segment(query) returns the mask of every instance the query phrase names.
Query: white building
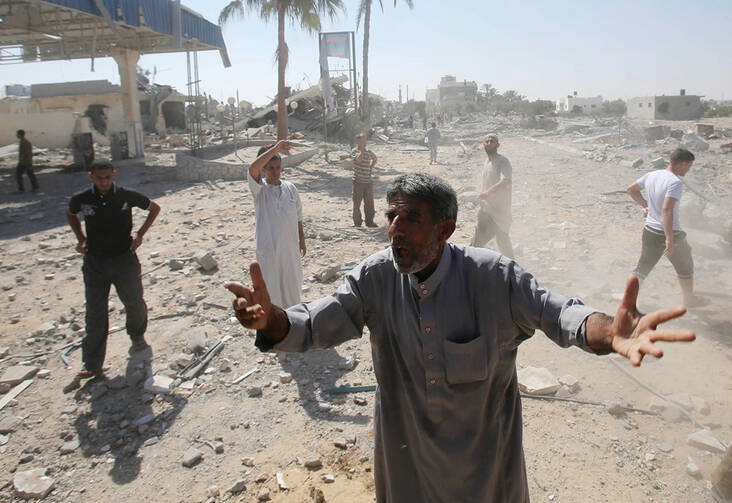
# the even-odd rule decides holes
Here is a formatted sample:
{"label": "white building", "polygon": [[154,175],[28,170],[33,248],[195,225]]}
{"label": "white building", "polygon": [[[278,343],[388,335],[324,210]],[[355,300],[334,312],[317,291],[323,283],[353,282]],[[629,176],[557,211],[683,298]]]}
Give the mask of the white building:
{"label": "white building", "polygon": [[556,110],[558,113],[562,112],[571,113],[588,114],[599,113],[604,99],[600,96],[594,97],[578,97],[576,91],[573,95],[569,95],[556,102]]}

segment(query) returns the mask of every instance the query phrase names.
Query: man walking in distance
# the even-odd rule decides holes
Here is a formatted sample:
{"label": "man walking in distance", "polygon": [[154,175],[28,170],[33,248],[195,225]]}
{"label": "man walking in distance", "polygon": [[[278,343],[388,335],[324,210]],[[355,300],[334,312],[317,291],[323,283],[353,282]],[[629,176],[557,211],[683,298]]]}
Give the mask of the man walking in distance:
{"label": "man walking in distance", "polygon": [[19,140],[19,158],[16,169],[16,177],[18,189],[18,193],[24,193],[24,187],[22,175],[26,173],[30,181],[32,190],[34,191],[38,190],[39,186],[35,175],[32,168],[32,144],[25,137],[25,131],[21,129],[16,131],[16,136]]}
{"label": "man walking in distance", "polygon": [[437,163],[437,145],[439,140],[441,136],[439,131],[436,127],[436,123],[432,122],[431,127],[426,133],[426,137],[428,145],[430,152],[430,164]]}
{"label": "man walking in distance", "polygon": [[378,227],[374,220],[375,211],[374,204],[372,171],[377,162],[377,156],[371,151],[366,149],[367,137],[365,133],[356,137],[357,147],[353,149],[352,153],[353,171],[353,218],[354,226],[359,227],[362,225],[362,217],[360,207],[363,200],[365,220],[366,227]]}
{"label": "man walking in distance", "polygon": [[[692,167],[695,157],[689,150],[678,148],[671,153],[668,168],[648,172],[627,188],[627,192],[634,201],[644,208],[645,223],[642,235],[642,248],[640,257],[634,272],[641,280],[645,279],[663,255],[667,257],[675,269],[681,286],[684,305],[690,307],[700,304],[701,300],[693,295],[693,262],[691,248],[686,239],[686,234],[681,229],[679,218],[679,207],[683,189],[681,177],[685,176]],[[647,201],[640,192],[645,189],[647,196]]]}
{"label": "man walking in distance", "polygon": [[292,306],[300,302],[303,279],[302,260],[306,253],[305,237],[302,222],[302,205],[298,191],[293,184],[281,179],[281,160],[280,153],[289,151],[291,144],[282,139],[275,144],[260,148],[257,157],[248,170],[248,182],[254,201],[256,224],[256,256],[261,265],[265,279],[271,286],[271,296],[284,306]]}
{"label": "man walking in distance", "polygon": [[284,310],[272,303],[257,263],[250,265],[252,287],[232,282],[225,285],[236,297],[233,303],[234,313],[243,326],[257,330],[256,346],[263,351],[286,353],[328,348],[362,336],[364,325],[369,329],[374,371],[378,386],[374,400],[374,488],[376,502],[421,502],[526,503],[529,497],[522,441],[521,401],[516,371],[516,358],[519,345],[539,329],[561,347],[574,345],[596,354],[616,352],[638,367],[646,354],[661,358],[663,353],[656,341],[691,341],[695,337],[692,331],[664,329],[661,324],[684,314],[684,307],[670,308],[643,315],[635,308],[639,281],[632,275],[614,318],[582,304],[580,299],[568,298],[541,287],[534,277],[513,261],[493,251],[454,244],[448,241],[455,229],[458,210],[456,193],[445,182],[423,172],[396,177],[387,193],[387,230],[392,246],[361,261],[332,295]]}
{"label": "man walking in distance", "polygon": [[509,232],[512,218],[511,211],[512,167],[510,161],[505,157],[496,152],[500,145],[496,134],[492,133],[485,136],[483,145],[488,157],[485,162],[482,173],[482,179],[478,198],[480,205],[475,233],[471,245],[475,247],[484,247],[494,236],[500,252],[509,258],[513,258],[513,250]]}
{"label": "man walking in distance", "polygon": [[[91,164],[89,176],[93,183],[90,189],[77,193],[71,198],[66,214],[68,222],[78,241],[76,250],[84,255],[82,270],[84,279],[86,303],[86,332],[82,344],[83,369],[77,376],[82,378],[102,375],[108,335],[108,299],[111,285],[115,286],[116,291],[126,310],[126,330],[132,342],[131,351],[138,351],[149,347],[144,337],[147,326],[147,307],[143,298],[143,288],[141,278],[141,267],[135,251],[143,242],[144,236],[160,212],[160,207],[143,194],[117,186],[114,182],[116,173],[110,161],[96,161]],[[148,210],[147,218],[137,232],[133,233],[132,206]],[[85,217],[86,236],[83,232],[79,215]]]}

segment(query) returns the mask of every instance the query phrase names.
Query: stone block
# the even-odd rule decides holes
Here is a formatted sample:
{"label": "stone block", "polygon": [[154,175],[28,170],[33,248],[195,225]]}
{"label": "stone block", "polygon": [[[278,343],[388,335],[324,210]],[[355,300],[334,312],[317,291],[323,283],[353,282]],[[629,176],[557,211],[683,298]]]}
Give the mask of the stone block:
{"label": "stone block", "polygon": [[0,379],[0,384],[6,384],[10,386],[14,386],[35,375],[40,369],[34,366],[17,365],[7,368]]}

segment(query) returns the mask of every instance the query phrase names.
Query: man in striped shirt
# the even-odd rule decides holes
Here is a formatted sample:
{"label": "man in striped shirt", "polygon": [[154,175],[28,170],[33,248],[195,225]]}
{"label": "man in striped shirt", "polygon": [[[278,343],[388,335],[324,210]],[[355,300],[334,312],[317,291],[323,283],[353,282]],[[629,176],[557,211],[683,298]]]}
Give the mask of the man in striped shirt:
{"label": "man in striped shirt", "polygon": [[378,227],[374,220],[375,210],[374,205],[372,175],[373,169],[377,162],[377,158],[373,152],[366,149],[366,144],[367,138],[366,134],[360,134],[356,139],[357,147],[353,151],[351,156],[353,165],[353,218],[354,226],[359,227],[362,225],[362,217],[360,207],[363,200],[365,219],[365,223],[367,227]]}

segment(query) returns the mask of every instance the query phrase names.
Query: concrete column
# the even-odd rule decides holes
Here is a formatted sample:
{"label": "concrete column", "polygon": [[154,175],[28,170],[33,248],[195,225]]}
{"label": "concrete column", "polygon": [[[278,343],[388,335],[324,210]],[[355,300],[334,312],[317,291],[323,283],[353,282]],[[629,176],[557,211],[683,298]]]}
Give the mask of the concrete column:
{"label": "concrete column", "polygon": [[139,59],[140,52],[124,48],[113,48],[111,53],[118,66],[122,90],[122,105],[127,134],[129,154],[130,158],[140,158],[144,157],[144,143],[143,130],[137,88],[136,71],[137,63]]}

